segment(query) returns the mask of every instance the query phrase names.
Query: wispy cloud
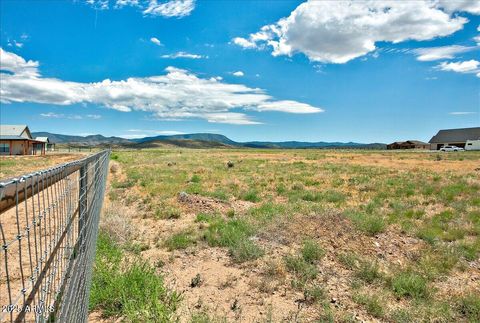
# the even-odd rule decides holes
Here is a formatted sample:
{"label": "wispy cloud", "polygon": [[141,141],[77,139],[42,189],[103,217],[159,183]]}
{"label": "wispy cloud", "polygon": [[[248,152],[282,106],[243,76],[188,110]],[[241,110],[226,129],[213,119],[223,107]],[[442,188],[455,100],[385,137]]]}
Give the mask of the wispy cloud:
{"label": "wispy cloud", "polygon": [[137,139],[141,138],[157,136],[162,135],[167,136],[172,135],[176,135],[185,134],[184,132],[171,130],[157,130],[135,129],[130,129],[126,131],[130,133],[126,134],[120,135],[120,137],[128,139]]}
{"label": "wispy cloud", "polygon": [[122,8],[126,6],[131,6],[135,7],[136,6],[140,6],[140,4],[139,0],[117,0],[115,4],[115,8],[120,9],[118,8]]}
{"label": "wispy cloud", "polygon": [[82,115],[68,114],[60,114],[52,112],[49,112],[45,113],[40,113],[40,116],[44,118],[63,119],[81,120],[82,119],[92,119],[96,120],[101,119],[101,115],[93,114]]}
{"label": "wispy cloud", "polygon": [[170,54],[166,54],[161,56],[162,58],[173,59],[181,58],[192,59],[203,59],[203,58],[207,59],[208,57],[209,56],[205,56],[196,54],[194,54],[181,51],[176,53]]}
{"label": "wispy cloud", "polygon": [[476,46],[466,46],[453,45],[449,46],[434,47],[426,48],[422,48],[414,49],[413,53],[417,55],[417,60],[422,61],[432,61],[444,59],[452,59],[458,54],[478,49],[480,49],[480,47]]}
{"label": "wispy cloud", "polygon": [[[181,120],[195,118],[203,119],[213,123],[225,123],[241,125],[260,123],[246,114],[238,111],[278,111],[288,113],[319,113],[324,111],[322,108],[291,100],[277,100],[262,89],[249,87],[245,85],[225,83],[219,77],[202,78],[191,72],[174,67],[168,67],[165,74],[148,77],[131,77],[124,80],[113,81],[109,79],[98,82],[86,83],[67,81],[56,78],[43,77],[38,69],[39,63],[31,60],[27,61],[22,57],[0,48],[0,64],[6,73],[2,73],[2,95],[0,99],[3,104],[8,104],[14,102],[31,102],[66,106],[75,104],[90,103],[125,112],[135,110],[139,111],[150,112],[154,118],[166,120]],[[56,117],[52,114],[44,117]]]}
{"label": "wispy cloud", "polygon": [[176,135],[185,134],[185,132],[173,130],[155,130],[137,129],[129,129],[126,131],[131,132],[138,133],[138,132],[150,134],[159,135]]}
{"label": "wispy cloud", "polygon": [[191,14],[195,7],[195,0],[173,0],[166,2],[162,3],[158,3],[157,0],[151,0],[147,8],[142,12],[146,15],[156,16],[171,17],[175,17],[180,18],[185,17]]}
{"label": "wispy cloud", "polygon": [[13,40],[8,40],[7,42],[7,46],[10,47],[22,48],[24,44],[25,43],[19,42],[15,41],[17,40],[11,39]]}
{"label": "wispy cloud", "polygon": [[160,16],[168,18],[172,17],[181,18],[188,16],[191,14],[195,7],[195,0],[171,0],[169,1],[145,0],[85,0],[86,3],[96,10],[107,10],[111,8],[117,9],[121,9],[128,6],[133,7],[137,7],[142,12],[144,16]]}
{"label": "wispy cloud", "polygon": [[477,112],[469,111],[460,111],[456,112],[451,112],[448,114],[453,115],[468,115],[477,114]]}

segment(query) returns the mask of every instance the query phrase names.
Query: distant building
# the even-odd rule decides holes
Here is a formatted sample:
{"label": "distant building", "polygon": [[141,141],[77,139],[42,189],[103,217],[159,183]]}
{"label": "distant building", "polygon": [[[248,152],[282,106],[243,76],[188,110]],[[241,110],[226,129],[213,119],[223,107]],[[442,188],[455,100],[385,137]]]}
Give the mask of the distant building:
{"label": "distant building", "polygon": [[453,129],[441,130],[434,136],[433,136],[429,142],[432,150],[438,150],[442,147],[448,145],[453,145],[458,147],[465,148],[467,140],[480,140],[480,127],[475,127],[473,128],[467,128]]}
{"label": "distant building", "polygon": [[30,131],[27,125],[0,125],[0,155],[36,155],[40,154],[44,156],[46,148],[46,142],[33,139]]}
{"label": "distant building", "polygon": [[420,141],[414,140],[410,140],[406,141],[400,142],[395,142],[387,145],[387,149],[391,150],[398,149],[430,149],[430,145],[431,144]]}
{"label": "distant building", "polygon": [[54,151],[55,149],[55,143],[50,142],[49,138],[47,137],[37,137],[34,139],[40,142],[44,142],[45,143],[45,147],[46,151]]}

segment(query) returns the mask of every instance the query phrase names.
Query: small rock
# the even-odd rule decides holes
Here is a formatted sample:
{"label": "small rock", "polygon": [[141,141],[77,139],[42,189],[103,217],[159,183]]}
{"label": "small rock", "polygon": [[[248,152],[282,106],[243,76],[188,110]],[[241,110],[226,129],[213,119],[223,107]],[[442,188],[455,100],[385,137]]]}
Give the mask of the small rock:
{"label": "small rock", "polygon": [[197,274],[191,281],[190,287],[193,288],[198,287],[202,284],[202,280],[200,274]]}
{"label": "small rock", "polygon": [[239,308],[238,301],[239,300],[235,299],[231,306],[231,310],[234,311],[238,310]]}
{"label": "small rock", "polygon": [[229,168],[233,168],[234,167],[234,163],[232,161],[228,161],[227,163],[227,167]]}
{"label": "small rock", "polygon": [[178,201],[181,202],[187,202],[189,198],[189,197],[188,193],[181,191],[178,195]]}
{"label": "small rock", "polygon": [[331,300],[331,304],[332,302],[333,304],[337,302],[337,299],[336,298],[332,298]]}

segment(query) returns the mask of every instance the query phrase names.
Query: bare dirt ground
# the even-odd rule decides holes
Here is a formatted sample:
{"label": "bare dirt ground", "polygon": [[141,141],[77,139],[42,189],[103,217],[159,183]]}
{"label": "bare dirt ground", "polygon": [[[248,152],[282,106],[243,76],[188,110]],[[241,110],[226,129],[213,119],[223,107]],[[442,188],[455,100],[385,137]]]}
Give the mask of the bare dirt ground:
{"label": "bare dirt ground", "polygon": [[36,171],[70,161],[82,158],[87,154],[84,153],[49,153],[44,156],[36,155],[38,156],[0,156],[0,181],[13,177],[27,174],[31,172]]}

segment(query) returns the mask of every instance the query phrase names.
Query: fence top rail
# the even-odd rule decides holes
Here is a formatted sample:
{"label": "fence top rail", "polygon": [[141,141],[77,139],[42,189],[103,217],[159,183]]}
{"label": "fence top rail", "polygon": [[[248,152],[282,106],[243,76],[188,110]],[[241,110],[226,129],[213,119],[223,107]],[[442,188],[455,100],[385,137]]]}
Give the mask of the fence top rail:
{"label": "fence top rail", "polygon": [[[60,164],[55,166],[16,177],[11,178],[4,181],[0,181],[0,214],[19,203],[32,196],[39,188],[39,182],[42,181],[42,189],[46,188],[58,181],[58,180],[67,176],[78,170],[85,165],[98,158],[102,155],[107,153],[111,150],[103,150],[103,151],[87,156],[81,159]],[[62,174],[61,178],[59,178],[58,174]]]}

